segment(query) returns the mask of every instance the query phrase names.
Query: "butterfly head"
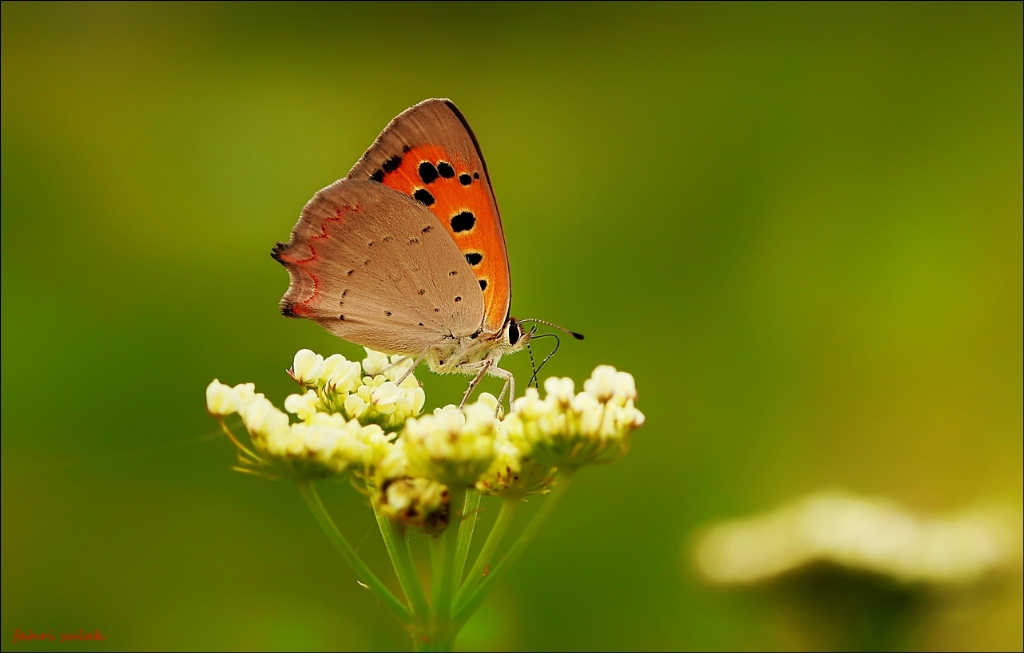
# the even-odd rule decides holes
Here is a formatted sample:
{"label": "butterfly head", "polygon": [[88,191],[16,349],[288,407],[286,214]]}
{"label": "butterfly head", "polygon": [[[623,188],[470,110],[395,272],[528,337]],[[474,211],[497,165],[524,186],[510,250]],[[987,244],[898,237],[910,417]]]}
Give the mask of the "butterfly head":
{"label": "butterfly head", "polygon": [[536,328],[526,330],[517,319],[513,317],[509,317],[505,324],[501,346],[503,353],[508,354],[516,353],[526,348],[535,332]]}

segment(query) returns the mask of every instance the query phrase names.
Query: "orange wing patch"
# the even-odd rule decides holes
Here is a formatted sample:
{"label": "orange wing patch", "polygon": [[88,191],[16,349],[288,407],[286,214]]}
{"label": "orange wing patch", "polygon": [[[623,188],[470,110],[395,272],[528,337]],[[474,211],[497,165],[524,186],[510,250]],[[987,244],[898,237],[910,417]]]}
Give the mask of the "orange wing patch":
{"label": "orange wing patch", "polygon": [[507,317],[510,288],[504,241],[482,170],[472,169],[470,165],[436,145],[421,145],[406,150],[403,154],[391,157],[370,178],[411,196],[430,209],[444,226],[465,256],[478,280],[484,296],[484,329],[492,334],[500,331]]}

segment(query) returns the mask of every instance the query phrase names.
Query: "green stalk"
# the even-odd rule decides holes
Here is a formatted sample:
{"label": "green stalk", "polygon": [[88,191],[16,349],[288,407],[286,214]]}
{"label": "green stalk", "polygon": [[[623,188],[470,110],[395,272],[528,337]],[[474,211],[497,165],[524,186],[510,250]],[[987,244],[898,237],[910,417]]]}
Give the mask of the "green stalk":
{"label": "green stalk", "polygon": [[436,624],[436,615],[438,611],[440,599],[442,582],[442,578],[444,574],[445,560],[445,539],[446,531],[430,537],[429,542],[431,561],[431,611],[432,619]]}
{"label": "green stalk", "polygon": [[523,532],[504,557],[480,584],[480,586],[462,602],[456,605],[454,615],[455,622],[460,625],[471,616],[491,591],[497,582],[516,561],[535,538],[565,493],[573,470],[559,471],[556,476],[554,488]]}
{"label": "green stalk", "polygon": [[478,511],[481,495],[474,490],[470,490],[466,497],[456,545],[456,552],[452,590],[453,594],[458,592],[463,576],[478,516]]}
{"label": "green stalk", "polygon": [[[443,552],[444,563],[440,581],[440,593],[437,597],[437,603],[435,613],[435,625],[440,633],[448,630],[451,622],[455,560],[457,546],[449,550]],[[464,508],[467,492],[465,488],[451,490],[450,505],[452,515],[460,515],[464,512]]]}
{"label": "green stalk", "polygon": [[401,621],[408,626],[412,621],[412,615],[407,607],[392,594],[362,560],[338,529],[324,507],[312,483],[308,481],[302,481],[297,484],[314,516],[321,527],[343,557],[355,572],[383,603],[388,606]]}
{"label": "green stalk", "polygon": [[400,551],[403,560],[403,564],[410,570],[414,580],[413,584],[414,588],[413,611],[415,616],[421,619],[428,619],[430,614],[429,603],[425,595],[413,554],[411,546],[411,537],[412,531],[407,528],[403,538],[403,545]]}
{"label": "green stalk", "polygon": [[387,550],[404,593],[411,606],[414,618],[427,618],[429,610],[425,595],[417,573],[415,564],[408,545],[407,537],[403,534],[404,545],[400,546],[396,543],[396,534],[393,526],[389,519],[373,505],[375,517]]}
{"label": "green stalk", "polygon": [[488,567],[493,556],[500,544],[522,500],[521,497],[512,497],[504,499],[497,519],[463,585],[459,591],[455,601],[456,606],[462,604],[476,587],[485,574],[489,573]]}

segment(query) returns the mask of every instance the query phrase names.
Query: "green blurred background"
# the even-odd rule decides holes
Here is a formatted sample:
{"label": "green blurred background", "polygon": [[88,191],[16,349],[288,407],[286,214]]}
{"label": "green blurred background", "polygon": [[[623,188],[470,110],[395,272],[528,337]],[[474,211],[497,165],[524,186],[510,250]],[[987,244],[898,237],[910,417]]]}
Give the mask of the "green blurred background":
{"label": "green blurred background", "polygon": [[[451,97],[471,121],[486,155],[503,214],[515,287],[514,315],[549,319],[587,334],[585,343],[567,341],[545,372],[582,380],[600,362],[634,373],[648,420],[623,462],[583,472],[541,536],[463,634],[461,647],[545,649],[691,649],[813,646],[765,604],[705,587],[686,553],[696,526],[759,510],[826,485],[891,497],[918,511],[942,513],[993,496],[1020,505],[1022,494],[1022,4],[770,5],[78,5],[2,4],[2,646],[11,650],[13,632],[101,629],[105,648],[408,648],[408,639],[343,564],[291,485],[234,474],[232,448],[205,413],[203,391],[208,381],[253,382],[279,404],[294,387],[284,372],[297,348],[356,356],[362,351],[309,322],[284,319],[276,311],[288,274],[268,256],[314,192],[343,175],[393,116],[426,97]],[[1022,647],[1020,588],[917,624],[915,647]],[[394,580],[365,501],[343,483],[323,486],[324,500],[372,566]],[[422,373],[430,407],[457,400],[466,380]],[[507,362],[521,380],[530,366],[522,355]]]}

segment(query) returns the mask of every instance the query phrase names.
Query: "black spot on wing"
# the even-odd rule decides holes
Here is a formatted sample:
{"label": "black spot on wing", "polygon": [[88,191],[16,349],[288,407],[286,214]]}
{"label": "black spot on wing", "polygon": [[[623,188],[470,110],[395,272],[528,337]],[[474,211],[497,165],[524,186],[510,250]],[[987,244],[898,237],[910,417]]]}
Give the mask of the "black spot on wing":
{"label": "black spot on wing", "polygon": [[431,193],[425,189],[418,189],[413,193],[413,197],[417,200],[424,205],[428,207],[435,203],[435,199]]}
{"label": "black spot on wing", "polygon": [[483,255],[478,252],[470,252],[465,254],[466,261],[472,266],[480,265],[483,259]]}
{"label": "black spot on wing", "polygon": [[385,174],[383,170],[378,168],[370,177],[371,180],[382,184]]}
{"label": "black spot on wing", "polygon": [[468,174],[464,173],[459,175],[459,181],[461,185],[465,186],[469,186],[472,182],[472,177]]}
{"label": "black spot on wing", "polygon": [[432,163],[428,161],[422,161],[418,168],[418,172],[421,179],[425,184],[432,184],[438,177],[438,171]]}
{"label": "black spot on wing", "polygon": [[486,290],[488,284],[486,279],[481,279],[480,278],[479,283],[481,290]]}
{"label": "black spot on wing", "polygon": [[444,178],[449,179],[455,176],[455,170],[448,162],[440,161],[437,166],[437,170],[439,175]]}
{"label": "black spot on wing", "polygon": [[464,211],[452,216],[450,221],[453,231],[459,233],[472,230],[475,225],[475,216],[470,211]]}

